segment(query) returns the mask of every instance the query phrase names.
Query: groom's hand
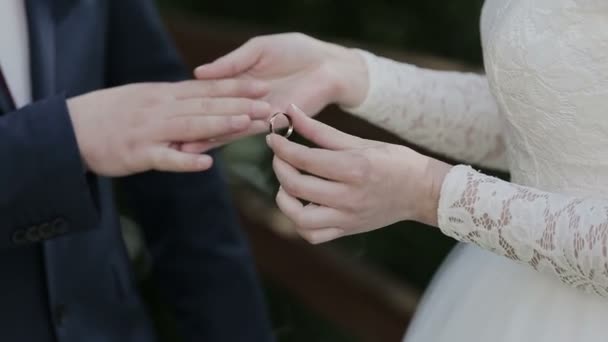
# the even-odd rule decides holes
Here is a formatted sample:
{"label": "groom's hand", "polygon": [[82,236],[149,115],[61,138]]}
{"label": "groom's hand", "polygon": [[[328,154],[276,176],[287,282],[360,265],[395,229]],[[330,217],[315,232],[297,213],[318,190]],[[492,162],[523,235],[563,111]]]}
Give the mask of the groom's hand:
{"label": "groom's hand", "polygon": [[258,99],[267,93],[264,83],[242,80],[229,80],[207,81],[192,80],[175,83],[145,83],[122,86],[93,92],[69,99],[67,103],[81,155],[88,169],[98,174],[108,176],[122,176],[150,170],[186,172],[207,170],[213,164],[210,156],[184,152],[174,147],[176,142],[202,141],[246,131],[254,120],[267,118],[270,113],[270,105]]}

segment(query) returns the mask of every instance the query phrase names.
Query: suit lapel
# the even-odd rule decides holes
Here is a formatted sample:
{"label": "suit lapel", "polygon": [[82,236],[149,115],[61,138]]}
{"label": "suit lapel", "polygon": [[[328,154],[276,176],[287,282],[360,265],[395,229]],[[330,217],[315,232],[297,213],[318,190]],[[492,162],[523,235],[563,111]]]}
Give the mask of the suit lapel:
{"label": "suit lapel", "polygon": [[42,99],[54,93],[55,89],[55,60],[56,56],[55,49],[55,25],[52,6],[53,1],[45,0],[26,0],[26,9],[28,17],[28,24],[30,48],[30,64],[32,91],[32,97],[34,101]]}
{"label": "suit lapel", "polygon": [[9,90],[8,85],[6,81],[2,75],[0,75],[0,115],[14,110],[15,106]]}

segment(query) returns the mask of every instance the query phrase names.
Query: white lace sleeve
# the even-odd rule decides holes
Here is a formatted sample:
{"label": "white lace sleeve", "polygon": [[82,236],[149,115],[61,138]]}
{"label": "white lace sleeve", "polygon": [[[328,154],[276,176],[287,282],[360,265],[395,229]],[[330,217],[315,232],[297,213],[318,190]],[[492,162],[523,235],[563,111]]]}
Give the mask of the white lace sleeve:
{"label": "white lace sleeve", "polygon": [[343,109],[399,136],[417,145],[449,157],[477,165],[503,170],[507,169],[505,146],[503,142],[502,127],[496,104],[485,77],[477,74],[469,73],[438,71],[420,68],[373,55],[371,53],[359,50],[367,64],[370,80],[370,85],[366,99],[359,107]]}
{"label": "white lace sleeve", "polygon": [[446,234],[462,241],[472,242],[484,248],[528,265],[539,271],[552,273],[568,285],[604,296],[608,296],[608,198],[593,198],[577,197],[545,192],[527,187],[520,186],[481,174],[466,166],[461,165],[453,168],[446,177],[441,192],[438,213],[439,228]]}

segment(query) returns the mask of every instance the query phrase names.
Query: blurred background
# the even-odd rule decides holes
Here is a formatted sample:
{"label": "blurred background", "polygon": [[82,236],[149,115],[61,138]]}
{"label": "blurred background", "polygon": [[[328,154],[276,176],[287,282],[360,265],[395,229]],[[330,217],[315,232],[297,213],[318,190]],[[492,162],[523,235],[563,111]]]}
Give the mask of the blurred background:
{"label": "blurred background", "polygon": [[[406,329],[420,296],[443,259],[453,246],[453,241],[440,234],[438,230],[411,223],[401,223],[371,233],[346,238],[319,246],[312,246],[295,237],[291,223],[278,212],[274,205],[274,195],[278,187],[270,166],[272,156],[261,137],[254,137],[231,144],[222,150],[244,227],[251,241],[257,265],[263,280],[277,338],[279,342],[314,341],[399,341]],[[237,47],[255,35],[292,31],[302,32],[343,44],[360,47],[400,60],[435,69],[479,70],[481,59],[478,24],[482,0],[436,1],[404,0],[260,0],[256,1],[236,0],[215,1],[193,0],[158,0],[164,19],[186,61],[192,66],[213,60]],[[145,293],[164,341],[178,341],[173,332],[173,323],[146,280],[146,262],[136,227],[125,218],[126,239],[140,275]],[[368,138],[403,144],[399,139],[362,121],[349,116],[335,108],[328,108],[318,118],[347,132]]]}

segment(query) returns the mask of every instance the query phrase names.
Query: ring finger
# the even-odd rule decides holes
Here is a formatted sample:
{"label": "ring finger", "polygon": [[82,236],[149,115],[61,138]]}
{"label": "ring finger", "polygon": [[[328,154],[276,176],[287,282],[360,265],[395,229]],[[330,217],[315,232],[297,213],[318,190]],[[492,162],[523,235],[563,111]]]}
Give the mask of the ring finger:
{"label": "ring finger", "polygon": [[339,207],[344,200],[348,200],[347,195],[347,189],[344,184],[326,180],[310,175],[303,175],[296,169],[281,159],[275,156],[273,160],[273,168],[278,179],[285,191],[296,198],[326,206],[335,208]]}

